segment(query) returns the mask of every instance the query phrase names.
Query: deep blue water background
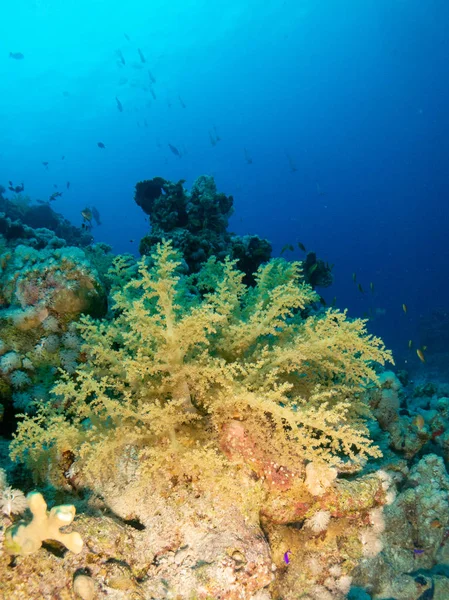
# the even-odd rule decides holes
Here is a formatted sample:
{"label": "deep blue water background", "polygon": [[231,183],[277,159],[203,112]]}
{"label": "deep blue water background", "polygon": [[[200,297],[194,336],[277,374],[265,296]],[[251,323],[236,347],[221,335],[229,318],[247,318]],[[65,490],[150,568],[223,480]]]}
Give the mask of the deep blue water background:
{"label": "deep blue water background", "polygon": [[[235,196],[235,212],[229,228],[239,234],[257,233],[272,240],[275,256],[285,244],[300,241],[334,265],[335,283],[321,293],[354,316],[378,309],[370,328],[395,351],[400,367],[406,361],[420,365],[415,353],[406,351],[409,338],[419,343],[419,321],[437,307],[449,310],[449,35],[449,2],[445,0],[263,0],[144,0],[15,0],[2,7],[2,33],[0,40],[0,184],[25,182],[25,192],[33,198],[48,198],[56,183],[65,194],[53,206],[76,224],[81,224],[80,210],[94,204],[101,212],[103,225],[94,230],[95,240],[110,243],[116,252],[134,251],[149,225],[132,198],[136,181],[158,175],[171,180],[186,179],[187,188],[201,174],[214,174],[219,190]],[[222,141],[212,147],[208,135],[215,125]],[[351,279],[354,271],[367,293],[361,294]],[[148,67],[156,79],[153,99],[149,86]],[[169,152],[168,142],[182,150],[182,159]],[[11,51],[25,54],[21,61],[8,58]],[[127,64],[122,66],[115,51],[121,50]],[[244,147],[253,160],[252,165],[245,162]],[[125,110],[118,112],[115,97],[119,98]],[[137,49],[141,49],[147,62],[142,64]],[[292,172],[287,154],[296,167]]]}

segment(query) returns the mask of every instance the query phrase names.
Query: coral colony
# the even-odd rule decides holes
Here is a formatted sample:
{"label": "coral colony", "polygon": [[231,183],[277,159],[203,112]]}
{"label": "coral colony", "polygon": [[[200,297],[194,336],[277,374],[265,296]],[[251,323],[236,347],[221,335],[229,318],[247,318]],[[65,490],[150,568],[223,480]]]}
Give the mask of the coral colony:
{"label": "coral colony", "polygon": [[380,339],[368,333],[366,320],[351,318],[348,312],[322,306],[307,270],[310,263],[323,285],[331,285],[331,267],[312,256],[301,262],[271,257],[270,243],[255,236],[239,237],[226,232],[233,199],[217,192],[213,178],[201,176],[190,190],[157,177],[137,184],[135,200],[152,219],[152,228],[141,242],[141,261],[129,255],[113,256],[105,245],[86,245],[86,231],[75,231],[49,208],[35,227],[36,210],[25,202],[19,210],[0,195],[0,391],[4,424],[13,435],[0,477],[0,507],[4,538],[0,558],[0,588],[5,598],[122,598],[342,600],[347,597],[424,599],[448,597],[432,567],[448,558],[449,480],[446,472],[449,400],[443,389],[417,389],[404,412],[407,382],[383,367],[394,360]]}

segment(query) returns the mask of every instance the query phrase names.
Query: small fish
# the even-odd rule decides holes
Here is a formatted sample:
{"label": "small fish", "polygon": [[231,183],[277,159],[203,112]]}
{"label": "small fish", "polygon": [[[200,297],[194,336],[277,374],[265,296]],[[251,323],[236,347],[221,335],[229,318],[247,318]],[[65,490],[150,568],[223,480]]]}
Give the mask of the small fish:
{"label": "small fish", "polygon": [[356,275],[355,271],[352,275],[353,282],[356,283],[357,281]]}
{"label": "small fish", "polygon": [[407,306],[404,302],[402,305],[402,307],[404,314],[407,314]]}
{"label": "small fish", "polygon": [[91,210],[91,214],[93,217],[95,221],[98,226],[101,225],[100,213],[96,207],[92,207]]}
{"label": "small fish", "polygon": [[130,239],[130,241],[129,239],[130,243],[134,243],[134,239]]}
{"label": "small fish", "polygon": [[57,200],[55,199],[62,196],[62,192],[57,191],[59,192],[55,192],[49,197],[49,201],[51,202]]}
{"label": "small fish", "polygon": [[422,346],[422,350],[425,351],[427,350],[427,346]]}
{"label": "small fish", "polygon": [[287,250],[294,252],[294,248],[292,244],[287,244],[283,246],[281,250],[281,255]]}
{"label": "small fish", "polygon": [[326,300],[321,296],[320,296],[319,300],[321,304],[321,305],[326,306],[327,304]]}
{"label": "small fish", "polygon": [[123,106],[119,99],[116,96],[115,100],[116,98],[117,107],[119,111],[119,112],[123,112]]}
{"label": "small fish", "polygon": [[105,149],[105,146],[103,142],[97,142],[97,146],[102,149]]}
{"label": "small fish", "polygon": [[48,165],[49,165],[48,161],[44,161],[43,163],[42,161],[42,165],[47,169],[48,169]]}
{"label": "small fish", "polygon": [[370,290],[373,295],[374,293],[374,286],[373,282],[370,282]]}
{"label": "small fish", "polygon": [[70,187],[70,181],[67,181],[66,185],[67,191]]}
{"label": "small fish", "polygon": [[425,363],[426,361],[423,352],[419,347],[416,351],[418,357],[422,363]]}
{"label": "small fish", "polygon": [[53,184],[54,189],[55,188],[58,188],[58,184]]}
{"label": "small fish", "polygon": [[126,62],[122,53],[120,49],[118,49],[117,51],[116,49],[116,54],[120,60],[123,65],[126,65]]}
{"label": "small fish", "polygon": [[179,151],[176,147],[169,143],[168,144],[168,145],[170,149],[173,154],[179,157],[181,156]]}
{"label": "small fish", "polygon": [[419,555],[424,553],[424,549],[414,548],[413,551],[415,555]]}
{"label": "small fish", "polygon": [[422,415],[420,414],[418,415],[417,415],[413,421],[413,424],[421,431],[424,429],[425,425],[425,421]]}
{"label": "small fish", "polygon": [[142,63],[145,63],[146,61],[146,60],[140,48],[137,49]]}
{"label": "small fish", "polygon": [[92,219],[92,213],[90,209],[88,208],[86,208],[81,211],[81,214],[84,220],[90,223],[91,223]]}
{"label": "small fish", "polygon": [[362,286],[359,282],[358,287],[358,288],[360,292],[361,293],[362,293],[363,295],[364,291]]}
{"label": "small fish", "polygon": [[213,125],[213,127],[215,135],[216,142],[222,141],[221,140],[221,139],[217,131],[217,129],[215,125]]}
{"label": "small fish", "polygon": [[127,41],[130,41],[130,38],[128,34],[124,33],[124,37],[125,37]]}
{"label": "small fish", "polygon": [[290,560],[290,556],[291,552],[292,551],[288,550],[284,553],[284,560],[286,564],[289,564]]}
{"label": "small fish", "polygon": [[179,94],[178,97],[178,98],[181,105],[184,110],[186,107],[186,106],[183,100]]}
{"label": "small fish", "polygon": [[437,518],[430,523],[431,528],[436,529],[441,528],[442,526],[442,524]]}
{"label": "small fish", "polygon": [[150,92],[154,100],[158,99],[157,98],[154,90],[152,86],[150,86]]}
{"label": "small fish", "polygon": [[244,148],[244,153],[247,164],[252,164],[253,162],[253,161],[246,148]]}
{"label": "small fish", "polygon": [[413,345],[413,341],[410,339],[408,343],[408,348],[411,349]]}
{"label": "small fish", "polygon": [[216,146],[217,142],[217,141],[214,137],[210,130],[208,131],[209,135],[210,142],[212,146]]}
{"label": "small fish", "polygon": [[16,60],[20,60],[24,59],[24,54],[23,54],[20,52],[9,52],[9,57]]}
{"label": "small fish", "polygon": [[151,71],[148,68],[148,73],[150,82],[154,84],[155,82],[156,84],[156,80]]}
{"label": "small fish", "polygon": [[299,249],[304,252],[306,252],[306,248],[303,243],[299,242],[297,244]]}
{"label": "small fish", "polygon": [[61,157],[61,160],[64,160],[65,158],[65,157],[63,154]]}

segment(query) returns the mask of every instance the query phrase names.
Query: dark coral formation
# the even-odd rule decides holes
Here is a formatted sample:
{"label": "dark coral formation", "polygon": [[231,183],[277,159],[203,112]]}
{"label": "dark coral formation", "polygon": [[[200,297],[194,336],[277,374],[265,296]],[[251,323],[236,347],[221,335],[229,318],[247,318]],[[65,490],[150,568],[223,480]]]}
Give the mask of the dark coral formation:
{"label": "dark coral formation", "polygon": [[320,287],[329,287],[333,282],[333,276],[332,271],[333,265],[330,265],[322,260],[317,258],[315,252],[308,252],[304,264],[304,274],[306,282],[310,284],[313,288]]}
{"label": "dark coral formation", "polygon": [[174,183],[158,177],[136,183],[135,201],[150,217],[152,231],[141,240],[139,248],[141,254],[149,254],[154,245],[165,239],[171,239],[175,247],[181,250],[190,271],[195,274],[209,257],[214,256],[221,261],[227,256],[238,260],[238,266],[245,274],[247,283],[252,283],[252,275],[261,264],[268,261],[271,255],[271,246],[269,242],[254,235],[241,237],[227,231],[228,221],[233,212],[233,197],[218,192],[213,177],[207,176],[200,176],[193,185],[190,192],[183,188],[184,180]]}
{"label": "dark coral formation", "polygon": [[56,247],[67,245],[82,247],[88,246],[92,241],[92,237],[89,231],[76,227],[61,215],[53,210],[48,203],[32,204],[30,198],[19,194],[12,200],[5,198],[3,194],[5,189],[0,185],[0,233],[10,242],[16,240],[39,249],[49,246]]}

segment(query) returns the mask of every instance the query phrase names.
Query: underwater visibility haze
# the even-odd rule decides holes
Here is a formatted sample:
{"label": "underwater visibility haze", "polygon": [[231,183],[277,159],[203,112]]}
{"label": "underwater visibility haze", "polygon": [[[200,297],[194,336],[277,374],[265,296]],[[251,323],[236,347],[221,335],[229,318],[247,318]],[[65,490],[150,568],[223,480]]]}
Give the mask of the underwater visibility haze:
{"label": "underwater visibility haze", "polygon": [[449,3],[443,0],[214,0],[18,0],[3,3],[0,45],[0,473],[0,598],[9,599],[115,598],[120,599],[445,600],[449,598],[449,116]]}

